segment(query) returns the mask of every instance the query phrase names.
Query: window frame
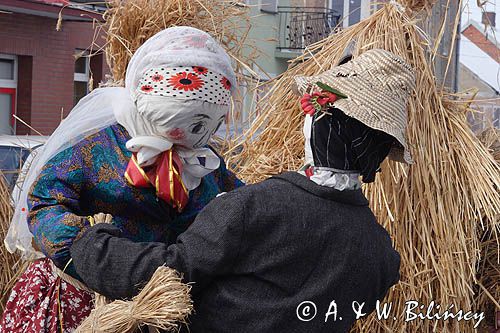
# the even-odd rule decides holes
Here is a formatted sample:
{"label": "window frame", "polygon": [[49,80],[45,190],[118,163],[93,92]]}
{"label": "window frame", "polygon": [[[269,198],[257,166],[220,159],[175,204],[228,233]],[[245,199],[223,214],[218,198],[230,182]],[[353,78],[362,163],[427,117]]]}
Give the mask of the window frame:
{"label": "window frame", "polygon": [[[271,14],[277,14],[278,12],[279,0],[260,0],[259,3],[259,7],[261,12]],[[273,4],[271,4],[267,2],[272,2],[270,1],[274,1],[275,6],[274,7],[276,8],[272,9],[271,6]]]}
{"label": "window frame", "polygon": [[15,129],[16,122],[14,116],[15,114],[16,116],[17,104],[17,88],[4,87],[0,87],[0,94],[5,94],[10,95],[12,99],[11,102],[11,121],[10,121],[14,134],[16,131],[16,127]]}
{"label": "window frame", "polygon": [[10,122],[14,135],[16,132],[16,127],[17,123],[14,117],[17,113],[17,101],[18,79],[18,59],[16,55],[0,53],[0,59],[13,60],[13,79],[10,80],[6,79],[0,79],[0,93],[7,94],[11,96],[12,100],[11,110],[10,112],[11,116]]}
{"label": "window frame", "polygon": [[[75,64],[79,57],[80,58],[84,58],[85,60],[85,73],[76,73],[74,68],[73,72],[74,70],[73,91],[73,95],[74,97],[75,96],[74,91],[75,93],[75,84],[76,82],[81,83],[85,83],[86,88],[85,93],[85,94],[82,98],[87,95],[90,91],[89,87],[90,75],[91,70],[90,67],[90,59],[89,52],[86,50],[76,49],[75,52]],[[75,105],[79,102],[80,98],[74,105]],[[73,97],[73,101],[75,102],[75,98]]]}
{"label": "window frame", "polygon": [[88,52],[84,50],[75,50],[78,52],[74,55],[79,57],[75,59],[75,63],[78,58],[84,58],[85,60],[85,73],[80,73],[74,72],[74,81],[83,82],[87,82],[88,84],[90,77],[90,60]]}
{"label": "window frame", "polygon": [[17,90],[18,76],[18,60],[16,55],[4,54],[0,53],[0,59],[13,60],[14,67],[13,69],[14,73],[13,78],[12,80],[4,79],[0,79],[0,88],[13,88]]}

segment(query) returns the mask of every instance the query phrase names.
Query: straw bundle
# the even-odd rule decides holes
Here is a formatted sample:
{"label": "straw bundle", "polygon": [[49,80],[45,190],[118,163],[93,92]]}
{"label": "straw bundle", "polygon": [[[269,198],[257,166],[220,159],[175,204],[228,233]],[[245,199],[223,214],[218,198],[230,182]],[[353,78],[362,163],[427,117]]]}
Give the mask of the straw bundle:
{"label": "straw bundle", "polygon": [[[156,33],[168,27],[185,25],[198,28],[211,34],[222,44],[230,55],[235,59],[238,66],[251,63],[255,55],[249,46],[243,43],[250,27],[246,6],[234,1],[220,0],[216,1],[210,0],[141,0],[129,1],[113,0],[108,3],[109,8],[104,15],[105,23],[102,28],[106,35],[106,57],[115,81],[124,80],[127,65],[132,55],[145,41]],[[244,46],[247,55],[243,56]]]}
{"label": "straw bundle", "polygon": [[500,163],[500,129],[497,129],[493,127],[490,127],[482,132],[478,137],[479,139],[491,153],[494,159],[499,163]]}
{"label": "straw bundle", "polygon": [[399,0],[398,3],[399,3],[405,8],[407,8],[417,12],[420,11],[424,10],[428,12],[430,12],[432,8],[437,1],[438,0]]}
{"label": "straw bundle", "polygon": [[[481,258],[478,265],[478,274],[477,292],[475,300],[476,307],[487,314],[485,325],[491,328],[495,327],[494,319],[495,315],[495,311],[500,311],[500,258],[499,245],[496,236],[500,231],[500,214],[495,224],[497,229],[494,231],[490,228],[485,231],[479,230]],[[480,133],[479,138],[484,145],[489,149],[497,162],[500,163],[500,130],[492,127]]]}
{"label": "straw bundle", "polygon": [[[390,233],[401,256],[401,281],[390,293],[386,300],[392,302],[392,313],[398,316],[397,320],[377,321],[373,316],[356,324],[354,331],[365,332],[471,332],[473,323],[454,320],[418,320],[404,322],[405,301],[416,300],[427,306],[433,300],[440,304],[443,311],[453,304],[455,309],[474,310],[474,287],[480,250],[477,230],[484,225],[495,231],[498,224],[494,218],[500,211],[500,198],[498,194],[500,183],[499,167],[490,154],[469,129],[466,119],[467,102],[458,100],[451,100],[437,87],[431,62],[432,54],[413,17],[407,17],[413,10],[403,11],[399,6],[387,4],[364,21],[332,35],[309,48],[304,56],[295,59],[290,69],[277,79],[259,109],[268,111],[254,121],[244,140],[226,153],[227,157],[239,175],[249,182],[256,182],[279,172],[298,169],[303,163],[302,113],[297,98],[292,91],[294,75],[315,75],[334,66],[349,46],[356,40],[352,50],[355,56],[371,48],[383,48],[403,58],[417,70],[417,87],[409,103],[409,121],[407,134],[415,164],[410,167],[392,162],[385,162],[376,181],[364,188],[371,206],[379,221]],[[405,2],[404,5],[417,5],[425,2]],[[242,148],[241,154],[233,152]]]}
{"label": "straw bundle", "polygon": [[[495,327],[495,311],[500,311],[500,284],[499,245],[496,236],[500,231],[500,227],[497,226],[496,232],[491,229],[484,231],[480,237],[481,245],[480,244],[481,255],[481,259],[478,266],[478,280],[476,289],[478,294],[475,298],[476,307],[485,313],[486,319],[483,327],[487,327],[491,328]],[[500,217],[497,221],[497,225],[500,225]]]}
{"label": "straw bundle", "polygon": [[[9,253],[3,244],[0,244],[0,313],[4,312],[4,307],[11,290],[19,276],[23,273],[26,266],[20,259],[18,255]],[[0,239],[3,241],[7,233],[13,213],[13,208],[11,204],[11,199],[10,192],[2,174],[0,173]]]}
{"label": "straw bundle", "polygon": [[151,279],[146,285],[142,291],[130,301],[126,301],[118,300],[93,310],[90,315],[77,329],[76,333],[98,332],[103,333],[130,333],[135,332],[144,326],[154,327],[161,330],[170,331],[177,331],[182,323],[184,323],[188,315],[191,314],[193,308],[190,296],[190,286],[181,282],[181,278],[176,271],[167,267],[163,266],[158,268]]}

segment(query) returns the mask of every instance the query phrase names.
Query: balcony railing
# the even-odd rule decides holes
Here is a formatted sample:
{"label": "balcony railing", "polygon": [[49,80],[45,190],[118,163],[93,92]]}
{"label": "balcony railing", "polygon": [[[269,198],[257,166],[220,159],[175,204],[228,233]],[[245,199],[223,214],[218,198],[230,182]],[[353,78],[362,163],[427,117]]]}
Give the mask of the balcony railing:
{"label": "balcony railing", "polygon": [[341,16],[338,12],[330,9],[318,7],[278,7],[279,21],[279,36],[278,51],[295,50],[299,51],[305,49],[305,47],[322,39],[329,35],[339,23]]}

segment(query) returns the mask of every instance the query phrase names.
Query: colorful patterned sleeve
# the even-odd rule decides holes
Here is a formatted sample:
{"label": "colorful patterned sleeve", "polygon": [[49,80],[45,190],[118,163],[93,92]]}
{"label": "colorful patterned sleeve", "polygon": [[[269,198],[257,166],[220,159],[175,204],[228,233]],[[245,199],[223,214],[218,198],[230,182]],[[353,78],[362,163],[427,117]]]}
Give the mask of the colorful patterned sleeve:
{"label": "colorful patterned sleeve", "polygon": [[79,278],[72,264],[66,266],[70,259],[70,253],[69,249],[73,242],[90,224],[88,218],[77,215],[80,205],[80,191],[84,180],[81,160],[75,152],[72,146],[53,157],[45,166],[33,186],[28,198],[28,204],[29,210],[28,223],[30,230],[34,236],[35,243],[45,255],[53,261],[55,265],[61,269],[66,268],[65,272],[76,278]]}

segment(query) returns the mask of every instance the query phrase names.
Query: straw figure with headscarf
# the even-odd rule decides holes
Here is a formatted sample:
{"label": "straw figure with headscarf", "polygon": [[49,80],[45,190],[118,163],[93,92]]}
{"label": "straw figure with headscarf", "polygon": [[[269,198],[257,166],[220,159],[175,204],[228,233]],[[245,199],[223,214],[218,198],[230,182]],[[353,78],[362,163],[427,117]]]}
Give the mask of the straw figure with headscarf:
{"label": "straw figure with headscarf", "polygon": [[[109,87],[97,89],[81,100],[56,130],[31,166],[6,241],[9,251],[21,250],[25,255],[42,257],[31,264],[13,289],[0,325],[1,330],[12,332],[50,332],[74,330],[89,314],[92,306],[92,293],[82,281],[82,274],[76,271],[70,253],[71,246],[94,224],[94,216],[100,212],[112,215],[111,224],[131,241],[172,243],[189,225],[201,209],[220,193],[243,185],[225,166],[224,161],[206,144],[223,122],[231,104],[231,95],[237,85],[229,57],[223,49],[209,34],[191,27],[175,27],[161,31],[149,39],[136,51],[127,68],[125,87]],[[123,257],[131,253],[122,252]]]}
{"label": "straw figure with headscarf", "polygon": [[[362,305],[362,313],[367,314],[373,311],[377,300],[383,300],[390,287],[399,281],[400,256],[393,247],[388,233],[376,220],[361,189],[360,175],[363,182],[373,182],[383,160],[388,156],[402,162],[411,162],[404,134],[406,123],[406,104],[415,84],[415,73],[411,67],[390,52],[378,49],[366,53],[316,77],[297,77],[297,90],[302,97],[301,102],[307,118],[305,129],[309,165],[299,171],[286,172],[261,182],[236,189],[215,199],[204,208],[187,231],[180,235],[176,244],[148,244],[129,241],[116,226],[101,224],[90,228],[70,249],[77,271],[84,273],[83,279],[91,288],[112,299],[130,298],[139,292],[138,286],[150,279],[156,269],[164,265],[183,273],[184,282],[192,283],[191,293],[195,312],[189,319],[189,332],[347,332],[356,320],[354,304]],[[124,250],[130,254],[118,264],[116,260]]]}

